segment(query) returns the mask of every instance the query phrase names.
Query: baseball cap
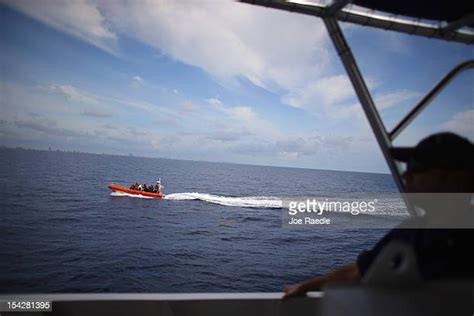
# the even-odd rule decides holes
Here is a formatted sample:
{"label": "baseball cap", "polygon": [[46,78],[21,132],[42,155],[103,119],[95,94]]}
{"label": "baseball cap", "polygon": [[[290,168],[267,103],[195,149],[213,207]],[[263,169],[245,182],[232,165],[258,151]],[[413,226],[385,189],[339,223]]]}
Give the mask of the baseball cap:
{"label": "baseball cap", "polygon": [[468,139],[449,132],[444,132],[431,135],[421,141],[414,147],[395,147],[391,148],[392,157],[397,160],[407,163],[407,169],[412,170],[424,170],[433,168],[440,169],[469,169],[474,170],[474,145]]}

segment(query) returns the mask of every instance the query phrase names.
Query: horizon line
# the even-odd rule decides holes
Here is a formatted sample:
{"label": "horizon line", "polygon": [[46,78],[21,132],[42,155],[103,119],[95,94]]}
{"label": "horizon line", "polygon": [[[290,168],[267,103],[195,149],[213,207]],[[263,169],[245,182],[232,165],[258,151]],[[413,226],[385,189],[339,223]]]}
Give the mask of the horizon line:
{"label": "horizon line", "polygon": [[298,169],[311,170],[327,171],[344,172],[363,173],[385,175],[393,176],[389,173],[366,171],[343,170],[333,169],[322,169],[306,167],[287,166],[275,165],[269,165],[255,164],[234,162],[222,161],[215,161],[179,158],[142,156],[131,153],[127,154],[116,154],[101,152],[103,153],[85,151],[73,150],[66,150],[57,148],[55,149],[31,148],[33,147],[14,146],[0,145],[0,149],[27,150],[51,152],[76,153],[83,154],[102,155],[122,157],[135,158],[158,159],[185,161],[198,162],[213,163],[232,164],[250,166],[266,167]]}

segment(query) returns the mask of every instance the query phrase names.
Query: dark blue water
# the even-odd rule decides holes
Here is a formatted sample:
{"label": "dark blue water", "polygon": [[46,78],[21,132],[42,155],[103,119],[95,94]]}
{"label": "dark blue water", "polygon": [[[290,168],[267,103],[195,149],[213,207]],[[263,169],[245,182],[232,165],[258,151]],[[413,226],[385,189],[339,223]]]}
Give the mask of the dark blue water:
{"label": "dark blue water", "polygon": [[[315,229],[293,230],[282,228],[280,208],[252,208],[211,203],[215,199],[230,197],[251,197],[257,200],[269,197],[312,194],[323,192],[392,192],[396,189],[389,175],[256,166],[231,164],[86,154],[9,149],[0,149],[0,210],[0,292],[194,292],[279,291],[285,286],[329,271],[348,262],[354,261],[360,251],[370,247],[386,232],[381,230],[325,230]],[[146,199],[112,196],[106,185],[111,182],[126,185],[136,181],[154,182],[159,176],[165,181],[165,193],[170,193],[179,198],[181,193],[196,192],[202,195],[203,199]]]}

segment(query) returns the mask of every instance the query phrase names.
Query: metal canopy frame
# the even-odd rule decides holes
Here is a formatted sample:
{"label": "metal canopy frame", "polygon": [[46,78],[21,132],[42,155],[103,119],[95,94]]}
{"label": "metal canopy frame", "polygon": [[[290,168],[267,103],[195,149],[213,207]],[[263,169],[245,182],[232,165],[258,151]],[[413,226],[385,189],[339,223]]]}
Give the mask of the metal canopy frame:
{"label": "metal canopy frame", "polygon": [[474,24],[474,13],[471,13],[455,21],[453,21],[446,25],[441,28],[441,32],[447,33],[456,31],[466,26]]}
{"label": "metal canopy frame", "polygon": [[391,30],[408,34],[457,42],[466,44],[470,44],[474,43],[474,32],[470,29],[463,29],[474,22],[474,14],[471,12],[464,17],[458,20],[445,25],[442,23],[435,24],[419,19],[412,19],[397,15],[390,15],[374,11],[369,12],[345,7],[351,2],[347,0],[336,0],[330,5],[325,5],[320,3],[301,0],[239,0],[242,2],[262,6],[324,18],[325,17],[332,17],[339,21],[352,23],[387,30]]}
{"label": "metal canopy frame", "polygon": [[[382,152],[399,191],[405,192],[401,171],[401,165],[393,159],[390,153],[392,142],[399,134],[447,85],[456,76],[468,69],[474,68],[474,60],[470,60],[458,65],[436,84],[428,93],[396,126],[392,131],[388,132],[384,125],[352,52],[337,21],[348,22],[411,34],[468,44],[474,43],[474,32],[460,32],[461,28],[472,23],[474,14],[470,13],[464,17],[445,26],[424,24],[407,20],[402,18],[357,12],[343,8],[351,1],[347,0],[336,0],[330,5],[326,6],[318,3],[298,1],[268,0],[239,0],[243,2],[293,12],[316,16],[322,18],[326,28],[347,73]],[[411,203],[405,199],[405,203],[410,214],[417,215]]]}

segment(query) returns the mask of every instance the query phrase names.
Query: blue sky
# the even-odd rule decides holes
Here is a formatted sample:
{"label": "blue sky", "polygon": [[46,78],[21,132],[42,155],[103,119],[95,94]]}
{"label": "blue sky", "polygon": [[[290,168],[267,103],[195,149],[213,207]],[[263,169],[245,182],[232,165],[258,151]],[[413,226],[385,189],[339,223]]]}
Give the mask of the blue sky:
{"label": "blue sky", "polygon": [[[0,68],[1,102],[0,137],[2,145],[43,149],[54,148],[113,154],[132,154],[145,156],[325,169],[384,172],[388,170],[343,69],[320,19],[228,1],[100,1],[78,0],[52,4],[48,0],[21,1],[0,1]],[[386,124],[391,128],[452,66],[473,57],[473,47],[345,24],[343,28]],[[432,132],[450,130],[474,139],[473,80],[472,73],[464,73],[395,142],[400,145],[411,145]]]}

